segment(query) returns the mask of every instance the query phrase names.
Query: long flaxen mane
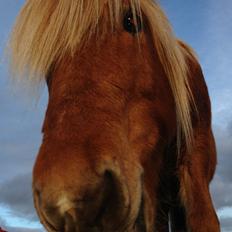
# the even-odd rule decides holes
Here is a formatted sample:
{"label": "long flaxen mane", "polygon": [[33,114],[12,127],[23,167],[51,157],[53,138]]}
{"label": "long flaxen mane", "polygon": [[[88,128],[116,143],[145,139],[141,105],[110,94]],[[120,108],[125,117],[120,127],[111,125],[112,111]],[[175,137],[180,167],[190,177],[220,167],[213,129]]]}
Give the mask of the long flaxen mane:
{"label": "long flaxen mane", "polygon": [[177,137],[180,145],[181,138],[183,138],[188,149],[191,149],[193,138],[193,131],[191,121],[191,101],[193,101],[188,81],[188,72],[187,57],[193,55],[190,49],[185,49],[180,44],[174,35],[166,17],[156,2],[152,0],[54,0],[27,0],[18,17],[10,39],[9,45],[11,58],[11,67],[15,75],[18,79],[23,79],[27,78],[27,82],[38,83],[45,79],[45,77],[52,65],[61,59],[66,54],[74,55],[86,42],[97,31],[102,18],[107,14],[112,26],[112,32],[122,20],[126,4],[130,4],[133,14],[143,15],[149,24],[150,30],[153,36],[154,45],[167,76],[175,99],[178,130]]}

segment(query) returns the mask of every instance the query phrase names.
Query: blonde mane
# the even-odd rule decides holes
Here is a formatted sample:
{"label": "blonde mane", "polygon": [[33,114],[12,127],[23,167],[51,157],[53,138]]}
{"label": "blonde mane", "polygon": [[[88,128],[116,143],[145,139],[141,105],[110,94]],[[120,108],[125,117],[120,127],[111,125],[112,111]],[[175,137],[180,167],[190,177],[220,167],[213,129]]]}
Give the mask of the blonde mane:
{"label": "blonde mane", "polygon": [[75,54],[84,44],[97,30],[99,22],[103,15],[106,8],[113,28],[122,20],[123,10],[128,1],[134,14],[143,14],[146,18],[153,36],[154,46],[158,54],[171,86],[175,100],[178,130],[178,145],[180,146],[181,137],[185,140],[186,146],[190,151],[192,146],[193,138],[193,132],[191,120],[191,103],[193,99],[189,86],[187,77],[188,73],[187,56],[192,55],[191,51],[182,47],[174,35],[167,19],[160,7],[152,0],[59,0],[27,0],[18,17],[9,42],[12,69],[18,78],[26,79],[34,83],[45,79],[45,75],[48,73],[51,66],[66,54]]}

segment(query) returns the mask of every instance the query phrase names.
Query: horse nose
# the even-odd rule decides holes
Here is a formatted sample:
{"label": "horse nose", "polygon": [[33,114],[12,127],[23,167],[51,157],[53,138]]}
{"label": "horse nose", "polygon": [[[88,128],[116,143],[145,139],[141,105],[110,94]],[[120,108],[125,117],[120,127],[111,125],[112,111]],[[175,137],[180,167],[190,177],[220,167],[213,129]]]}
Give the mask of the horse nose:
{"label": "horse nose", "polygon": [[[99,176],[91,173],[91,181],[86,178],[85,180],[79,177],[79,181],[72,180],[72,185],[68,184],[70,180],[61,187],[59,182],[55,185],[51,184],[51,183],[39,188],[34,187],[34,198],[35,206],[41,219],[41,221],[49,231],[77,231],[81,231],[79,227],[86,227],[92,225],[96,223],[97,219],[101,213],[101,208],[104,203],[108,197],[109,193],[109,189],[111,185],[111,181],[106,172],[103,176]],[[89,172],[86,176],[90,176]],[[78,179],[78,176],[74,177]],[[86,225],[81,225],[84,223]],[[90,232],[93,231],[89,229]]]}
{"label": "horse nose", "polygon": [[[35,205],[41,219],[41,221],[49,231],[63,231],[67,232],[71,231],[73,232],[77,231],[80,232],[84,231],[93,232],[104,231],[114,231],[120,225],[126,224],[125,219],[129,218],[130,210],[134,208],[130,206],[130,201],[131,197],[128,188],[128,184],[122,174],[120,169],[114,166],[110,168],[106,166],[97,171],[99,175],[92,175],[92,180],[86,180],[85,184],[83,184],[84,180],[81,180],[82,184],[78,186],[78,182],[74,183],[73,185],[59,191],[49,191],[45,189],[42,191],[36,191],[35,196]],[[135,188],[133,191],[138,192]]]}

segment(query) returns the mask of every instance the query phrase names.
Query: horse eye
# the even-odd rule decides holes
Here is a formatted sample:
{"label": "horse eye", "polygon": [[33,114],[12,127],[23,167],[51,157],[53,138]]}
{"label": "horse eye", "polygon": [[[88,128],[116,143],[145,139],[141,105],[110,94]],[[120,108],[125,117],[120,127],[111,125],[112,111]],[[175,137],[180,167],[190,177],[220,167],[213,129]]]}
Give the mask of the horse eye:
{"label": "horse eye", "polygon": [[134,16],[131,10],[129,10],[125,15],[124,17],[123,24],[125,30],[130,33],[133,34],[139,33],[142,29],[142,25],[141,18],[137,15],[136,14],[136,19],[134,19]]}

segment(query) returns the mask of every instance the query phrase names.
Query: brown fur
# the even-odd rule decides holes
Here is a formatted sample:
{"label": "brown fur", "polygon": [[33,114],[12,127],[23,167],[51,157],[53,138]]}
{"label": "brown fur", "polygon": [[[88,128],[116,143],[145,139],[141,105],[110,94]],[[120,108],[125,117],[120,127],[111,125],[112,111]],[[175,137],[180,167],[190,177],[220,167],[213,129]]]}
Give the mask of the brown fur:
{"label": "brown fur", "polygon": [[144,30],[137,37],[130,34],[119,24],[113,33],[103,37],[96,42],[96,34],[93,34],[84,48],[72,55],[67,53],[50,68],[48,79],[49,91],[49,101],[43,128],[44,138],[34,167],[33,178],[33,188],[36,209],[47,231],[84,232],[148,232],[168,230],[168,214],[170,214],[173,231],[210,232],[219,232],[219,226],[209,193],[209,183],[213,176],[216,164],[216,154],[214,141],[211,129],[211,113],[208,92],[199,65],[187,46],[176,40],[190,74],[185,76],[190,87],[198,113],[194,109],[194,102],[184,100],[186,104],[192,104],[191,123],[193,130],[193,147],[189,150],[185,135],[178,154],[178,134],[179,122],[175,94],[167,72],[159,53],[159,49],[154,49],[154,36],[149,21],[144,17]]}
{"label": "brown fur", "polygon": [[33,87],[38,85],[45,77],[53,66],[64,58],[67,54],[72,56],[82,49],[88,43],[89,39],[94,37],[96,42],[107,34],[115,32],[122,23],[124,15],[126,9],[130,8],[134,16],[138,14],[143,22],[143,15],[150,29],[149,33],[153,36],[151,42],[154,46],[162,66],[168,79],[173,94],[176,107],[177,123],[178,128],[177,135],[177,144],[180,149],[181,137],[183,137],[185,141],[188,151],[192,149],[193,135],[190,113],[191,109],[190,104],[193,100],[187,77],[189,68],[186,62],[186,56],[193,55],[192,49],[183,49],[179,44],[165,15],[156,2],[152,0],[131,0],[127,1],[121,0],[80,0],[76,1],[68,0],[28,0],[21,11],[18,17],[9,42],[9,50],[11,57],[11,69],[17,82],[23,80],[23,83],[31,84]]}

